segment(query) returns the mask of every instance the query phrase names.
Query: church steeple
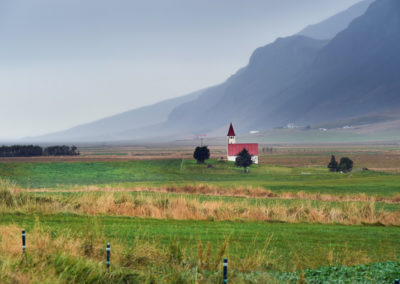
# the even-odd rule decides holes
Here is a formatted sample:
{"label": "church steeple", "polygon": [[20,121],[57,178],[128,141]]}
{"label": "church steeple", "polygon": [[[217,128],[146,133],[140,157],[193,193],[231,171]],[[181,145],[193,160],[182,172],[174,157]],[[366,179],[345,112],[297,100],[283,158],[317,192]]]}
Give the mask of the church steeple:
{"label": "church steeple", "polygon": [[235,144],[235,136],[236,136],[231,122],[230,125],[229,130],[227,136],[228,140],[228,144]]}

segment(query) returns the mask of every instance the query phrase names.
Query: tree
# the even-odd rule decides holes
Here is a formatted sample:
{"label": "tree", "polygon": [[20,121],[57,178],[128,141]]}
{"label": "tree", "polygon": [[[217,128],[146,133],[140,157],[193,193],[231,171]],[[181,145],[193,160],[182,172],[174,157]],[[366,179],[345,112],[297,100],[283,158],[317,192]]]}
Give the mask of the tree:
{"label": "tree", "polygon": [[332,155],[331,158],[331,160],[329,164],[328,165],[329,170],[332,172],[337,172],[338,168],[338,164],[336,160],[334,155]]}
{"label": "tree", "polygon": [[203,146],[201,147],[197,146],[195,150],[193,156],[197,161],[197,162],[203,164],[205,160],[209,159],[210,155],[210,152],[207,146]]}
{"label": "tree", "polygon": [[338,168],[338,171],[347,172],[351,172],[353,167],[353,162],[350,158],[346,157],[342,157],[344,158],[341,158]]}
{"label": "tree", "polygon": [[247,149],[244,148],[238,155],[236,158],[235,163],[235,165],[239,167],[243,167],[245,172],[247,172],[247,167],[251,166],[251,165],[253,162],[251,158],[251,156],[247,150]]}

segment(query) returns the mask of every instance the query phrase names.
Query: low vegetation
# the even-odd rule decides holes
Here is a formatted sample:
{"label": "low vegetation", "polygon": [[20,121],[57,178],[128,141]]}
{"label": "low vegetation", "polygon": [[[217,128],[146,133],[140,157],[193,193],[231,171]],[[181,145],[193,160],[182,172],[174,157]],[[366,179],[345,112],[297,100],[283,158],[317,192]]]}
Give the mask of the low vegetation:
{"label": "low vegetation", "polygon": [[400,262],[389,261],[387,262],[379,263],[375,263],[367,265],[359,265],[350,267],[346,266],[341,266],[321,267],[317,269],[308,269],[303,272],[287,273],[283,273],[278,276],[278,278],[286,283],[293,283],[293,284],[301,282],[312,283],[387,283],[394,283],[395,279],[398,279],[400,272]]}

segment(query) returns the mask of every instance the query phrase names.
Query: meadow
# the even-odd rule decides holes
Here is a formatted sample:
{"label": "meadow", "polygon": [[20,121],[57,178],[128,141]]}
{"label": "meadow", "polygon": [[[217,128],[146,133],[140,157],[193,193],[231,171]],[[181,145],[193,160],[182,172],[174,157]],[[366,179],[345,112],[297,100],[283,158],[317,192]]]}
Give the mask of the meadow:
{"label": "meadow", "polygon": [[[99,154],[95,151],[74,160],[6,160],[0,164],[0,282],[29,283],[218,283],[222,280],[222,259],[227,256],[229,262],[229,278],[232,283],[316,283],[341,281],[351,283],[391,283],[400,276],[400,187],[400,177],[393,169],[393,155],[379,149],[357,150],[334,149],[340,155],[353,155],[357,168],[350,174],[329,173],[323,164],[333,149],[322,149],[318,152],[294,149],[282,149],[276,154],[261,156],[262,164],[252,166],[249,173],[215,157],[202,166],[186,156],[162,159],[137,159],[128,152],[106,149]],[[105,246],[109,241],[112,248],[111,269],[107,270],[105,264]],[[22,257],[20,236],[22,227],[27,230],[27,253]],[[376,163],[383,170],[364,170],[377,156]]]}
{"label": "meadow", "polygon": [[400,176],[393,173],[359,170],[349,174],[333,174],[328,172],[326,168],[321,166],[309,167],[290,167],[267,165],[253,165],[249,173],[245,174],[242,169],[236,167],[232,164],[213,160],[207,163],[212,166],[203,165],[199,166],[194,160],[162,160],[140,160],[97,162],[16,162],[0,163],[0,176],[6,177],[16,181],[21,188],[62,188],[66,189],[78,186],[92,185],[130,188],[144,186],[150,187],[169,186],[198,185],[204,184],[227,188],[238,187],[259,187],[277,192],[296,192],[301,191],[319,193],[341,194],[362,193],[370,195],[389,196],[397,194],[400,182]]}

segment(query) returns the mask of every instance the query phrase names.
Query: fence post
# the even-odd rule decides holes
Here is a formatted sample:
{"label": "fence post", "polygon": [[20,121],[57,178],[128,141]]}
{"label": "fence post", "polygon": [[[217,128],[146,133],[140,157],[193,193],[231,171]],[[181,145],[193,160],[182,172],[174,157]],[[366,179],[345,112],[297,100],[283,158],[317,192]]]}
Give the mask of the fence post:
{"label": "fence post", "polygon": [[107,269],[111,268],[110,267],[110,243],[107,243],[107,250],[106,248],[107,254],[107,263],[106,261],[107,265]]}
{"label": "fence post", "polygon": [[224,258],[223,267],[223,278],[224,284],[227,284],[228,282],[227,275],[228,263],[228,259],[226,258]]}
{"label": "fence post", "polygon": [[25,255],[26,247],[26,236],[25,229],[23,229],[22,232],[22,251],[23,255]]}

